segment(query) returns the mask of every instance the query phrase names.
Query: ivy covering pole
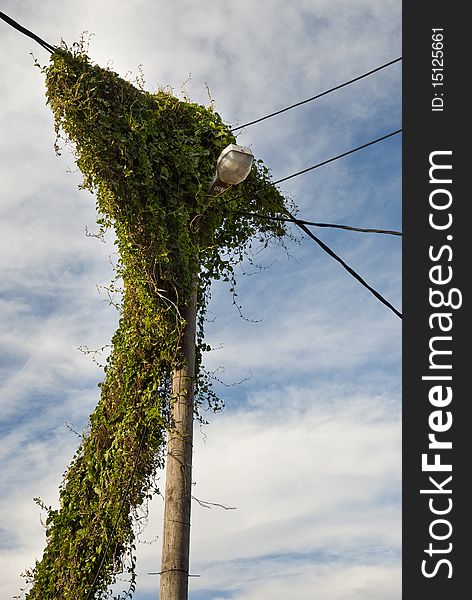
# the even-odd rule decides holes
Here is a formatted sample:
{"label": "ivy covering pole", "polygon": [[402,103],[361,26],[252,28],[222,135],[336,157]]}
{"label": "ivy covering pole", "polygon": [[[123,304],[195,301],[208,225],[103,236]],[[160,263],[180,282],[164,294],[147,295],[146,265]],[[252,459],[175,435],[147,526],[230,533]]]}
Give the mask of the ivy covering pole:
{"label": "ivy covering pole", "polygon": [[[167,435],[175,431],[170,412],[177,399],[172,389],[172,375],[185,367],[194,371],[196,413],[205,402],[215,409],[221,405],[211,386],[211,380],[202,367],[202,353],[208,348],[203,339],[203,323],[212,280],[222,279],[234,285],[234,266],[250,251],[254,238],[264,245],[287,234],[284,223],[241,214],[251,212],[274,216],[286,210],[287,202],[272,184],[267,168],[257,160],[246,182],[221,198],[207,193],[217,158],[223,148],[236,139],[214,110],[178,99],[164,89],[152,94],[91,63],[79,42],[69,49],[64,45],[52,53],[49,65],[42,69],[46,77],[47,98],[54,115],[57,133],[73,143],[77,164],[83,175],[83,187],[95,193],[100,231],[114,227],[119,255],[115,281],[122,281],[123,288],[118,329],[114,335],[98,403],[80,445],[61,483],[59,508],[48,508],[44,557],[26,574],[31,586],[25,596],[29,600],[85,600],[107,598],[118,574],[128,571],[131,579],[128,599],[136,587],[134,550],[138,510],[155,492],[155,471],[163,466]],[[197,321],[194,370],[183,357],[184,334],[189,324],[188,308],[196,299]]]}

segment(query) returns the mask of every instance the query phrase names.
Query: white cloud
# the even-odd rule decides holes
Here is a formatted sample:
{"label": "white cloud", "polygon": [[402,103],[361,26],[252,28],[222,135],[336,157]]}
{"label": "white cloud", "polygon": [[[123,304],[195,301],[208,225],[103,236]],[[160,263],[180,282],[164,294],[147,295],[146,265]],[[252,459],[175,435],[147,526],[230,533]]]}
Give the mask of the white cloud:
{"label": "white cloud", "polygon": [[254,577],[251,585],[241,593],[237,593],[231,597],[235,600],[260,600],[265,599],[280,600],[289,597],[295,600],[303,600],[315,594],[324,600],[337,600],[341,598],[348,600],[373,600],[379,598],[383,600],[396,600],[401,596],[400,583],[400,573],[398,567],[394,566],[362,565],[355,566],[347,565],[330,565],[326,567],[314,567],[306,563],[291,569],[283,569],[283,565],[267,573],[264,583]]}

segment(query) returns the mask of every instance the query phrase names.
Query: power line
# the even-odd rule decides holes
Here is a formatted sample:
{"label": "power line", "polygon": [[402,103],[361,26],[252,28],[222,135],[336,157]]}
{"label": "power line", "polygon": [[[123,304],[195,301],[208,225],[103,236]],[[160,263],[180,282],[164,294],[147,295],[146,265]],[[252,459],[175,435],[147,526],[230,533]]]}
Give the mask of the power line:
{"label": "power line", "polygon": [[35,34],[21,25],[10,17],[1,11],[0,12],[0,18],[4,20],[8,24],[20,32],[34,40],[39,44],[45,49],[51,53],[53,53],[57,48],[51,45]]}
{"label": "power line", "polygon": [[241,212],[239,214],[278,221],[292,222],[300,228],[326,252],[339,263],[359,282],[365,287],[381,302],[385,305],[401,319],[403,315],[388,301],[378,292],[372,287],[353,269],[330,248],[308,229],[307,225],[322,227],[331,227],[361,232],[385,234],[401,236],[402,232],[391,230],[385,230],[365,228],[359,228],[350,226],[324,223],[320,223],[298,219],[291,214],[288,210],[286,210],[287,218],[281,217],[274,217],[266,215],[261,215],[254,213],[249,213]]}
{"label": "power line", "polygon": [[344,157],[354,153],[360,150],[368,147],[385,140],[402,132],[402,128],[362,145],[348,151],[326,160],[288,176],[280,179],[271,184],[274,185],[281,183],[305,173],[313,170]]}
{"label": "power line", "polygon": [[295,108],[315,100],[337,90],[347,86],[353,83],[371,75],[402,60],[402,57],[399,57],[352,79],[309,98],[291,105],[267,115],[231,129],[233,132],[252,125],[281,114]]}
{"label": "power line", "polygon": [[[323,249],[327,253],[338,262],[360,283],[367,289],[381,302],[391,310],[397,316],[402,320],[402,315],[394,306],[372,287],[353,269],[330,248],[316,236],[302,223],[298,221],[297,226],[301,229]],[[287,216],[296,221],[295,217],[287,210],[286,212]]]}
{"label": "power line", "polygon": [[395,230],[389,230],[369,228],[363,228],[339,224],[325,223],[304,220],[295,217],[293,218],[277,216],[262,215],[257,213],[245,212],[240,212],[237,214],[275,221],[290,222],[297,224],[301,224],[313,226],[321,228],[336,228],[351,231],[367,233],[385,234],[386,235],[402,236],[402,232]]}

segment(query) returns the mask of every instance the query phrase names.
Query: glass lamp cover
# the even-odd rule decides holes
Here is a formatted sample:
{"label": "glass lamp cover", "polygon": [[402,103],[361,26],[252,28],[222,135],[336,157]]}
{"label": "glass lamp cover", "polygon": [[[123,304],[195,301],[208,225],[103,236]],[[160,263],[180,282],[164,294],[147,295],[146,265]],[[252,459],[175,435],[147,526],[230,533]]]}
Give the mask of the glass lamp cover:
{"label": "glass lamp cover", "polygon": [[217,169],[218,177],[224,182],[235,186],[245,180],[251,169],[253,160],[253,156],[250,149],[233,144],[230,144],[223,150],[218,159],[217,164]]}

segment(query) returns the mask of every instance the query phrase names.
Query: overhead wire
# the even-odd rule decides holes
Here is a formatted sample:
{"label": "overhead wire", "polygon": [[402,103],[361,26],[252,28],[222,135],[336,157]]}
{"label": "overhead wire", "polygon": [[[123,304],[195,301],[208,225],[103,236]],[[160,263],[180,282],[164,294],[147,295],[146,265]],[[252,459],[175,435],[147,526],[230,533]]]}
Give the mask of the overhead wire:
{"label": "overhead wire", "polygon": [[326,160],[307,168],[275,181],[271,185],[276,185],[308,172],[330,163],[335,161],[380,142],[385,140],[398,134],[402,132],[402,128],[385,135],[348,151]]}
{"label": "overhead wire", "polygon": [[284,113],[292,109],[313,101],[360,80],[369,76],[402,60],[402,57],[398,57],[363,74],[343,83],[319,93],[311,97],[288,106],[264,116],[231,129],[233,132],[253,125],[273,117]]}
{"label": "overhead wire", "polygon": [[[395,307],[370,285],[353,269],[330,248],[316,236],[313,233],[306,225],[300,222],[295,222],[295,224],[320,246],[327,253],[338,262],[362,285],[367,289],[382,303],[386,306],[397,316],[402,320],[402,315]],[[403,129],[399,129],[395,131],[339,155],[288,176],[275,181],[273,185],[279,184],[300,175],[308,172],[370,146],[394,136],[400,133]],[[287,216],[296,221],[295,217],[286,209]]]}
{"label": "overhead wire", "polygon": [[262,219],[285,222],[291,222],[297,224],[301,223],[302,224],[322,228],[334,228],[356,232],[382,234],[397,236],[402,236],[402,232],[397,230],[390,230],[371,228],[356,227],[347,225],[339,224],[317,222],[300,219],[296,217],[292,218],[288,217],[264,215],[251,212],[237,212],[244,216],[250,216]]}
{"label": "overhead wire", "polygon": [[316,236],[308,229],[307,225],[319,227],[329,227],[342,229],[359,232],[383,234],[402,236],[402,232],[393,230],[383,230],[379,229],[363,228],[327,223],[321,223],[299,219],[285,209],[285,213],[288,217],[278,216],[279,217],[246,212],[240,212],[241,215],[250,216],[277,221],[290,222],[295,224],[324,250],[329,255],[342,265],[357,281],[367,289],[382,303],[386,306],[397,316],[402,320],[402,314],[385,298],[376,290],[371,286],[351,267],[328,246]]}
{"label": "overhead wire", "polygon": [[0,18],[12,27],[27,36],[34,40],[44,48],[52,54],[57,48],[45,41],[37,35],[26,28],[4,13],[0,10]]}
{"label": "overhead wire", "polygon": [[[402,320],[402,314],[386,299],[376,290],[371,286],[353,269],[330,248],[313,233],[307,226],[300,222],[296,222],[297,226],[309,236],[314,241],[328,254],[343,266],[343,268],[347,271],[362,285],[367,289],[382,303],[386,306],[397,316]],[[286,211],[287,216],[296,221],[295,217],[287,210]]]}
{"label": "overhead wire", "polygon": [[[342,229],[352,231],[400,236],[403,234],[398,231],[356,227],[329,223],[322,223],[297,219],[290,212],[286,211],[287,217],[276,217],[251,213],[239,213],[243,215],[278,221],[293,222],[328,254],[333,258],[359,282],[367,289],[382,303],[386,306],[397,316],[402,320],[402,315],[392,304],[370,285],[351,267],[309,229],[307,225]],[[320,98],[328,94],[369,76],[402,60],[401,56],[359,76],[311,97],[264,116],[231,129],[233,132],[258,123]],[[402,128],[381,137],[343,153],[273,182],[268,185],[276,185],[335,161],[401,133]],[[249,195],[257,194],[264,188],[260,188],[254,192],[246,193],[231,199],[231,201]]]}

